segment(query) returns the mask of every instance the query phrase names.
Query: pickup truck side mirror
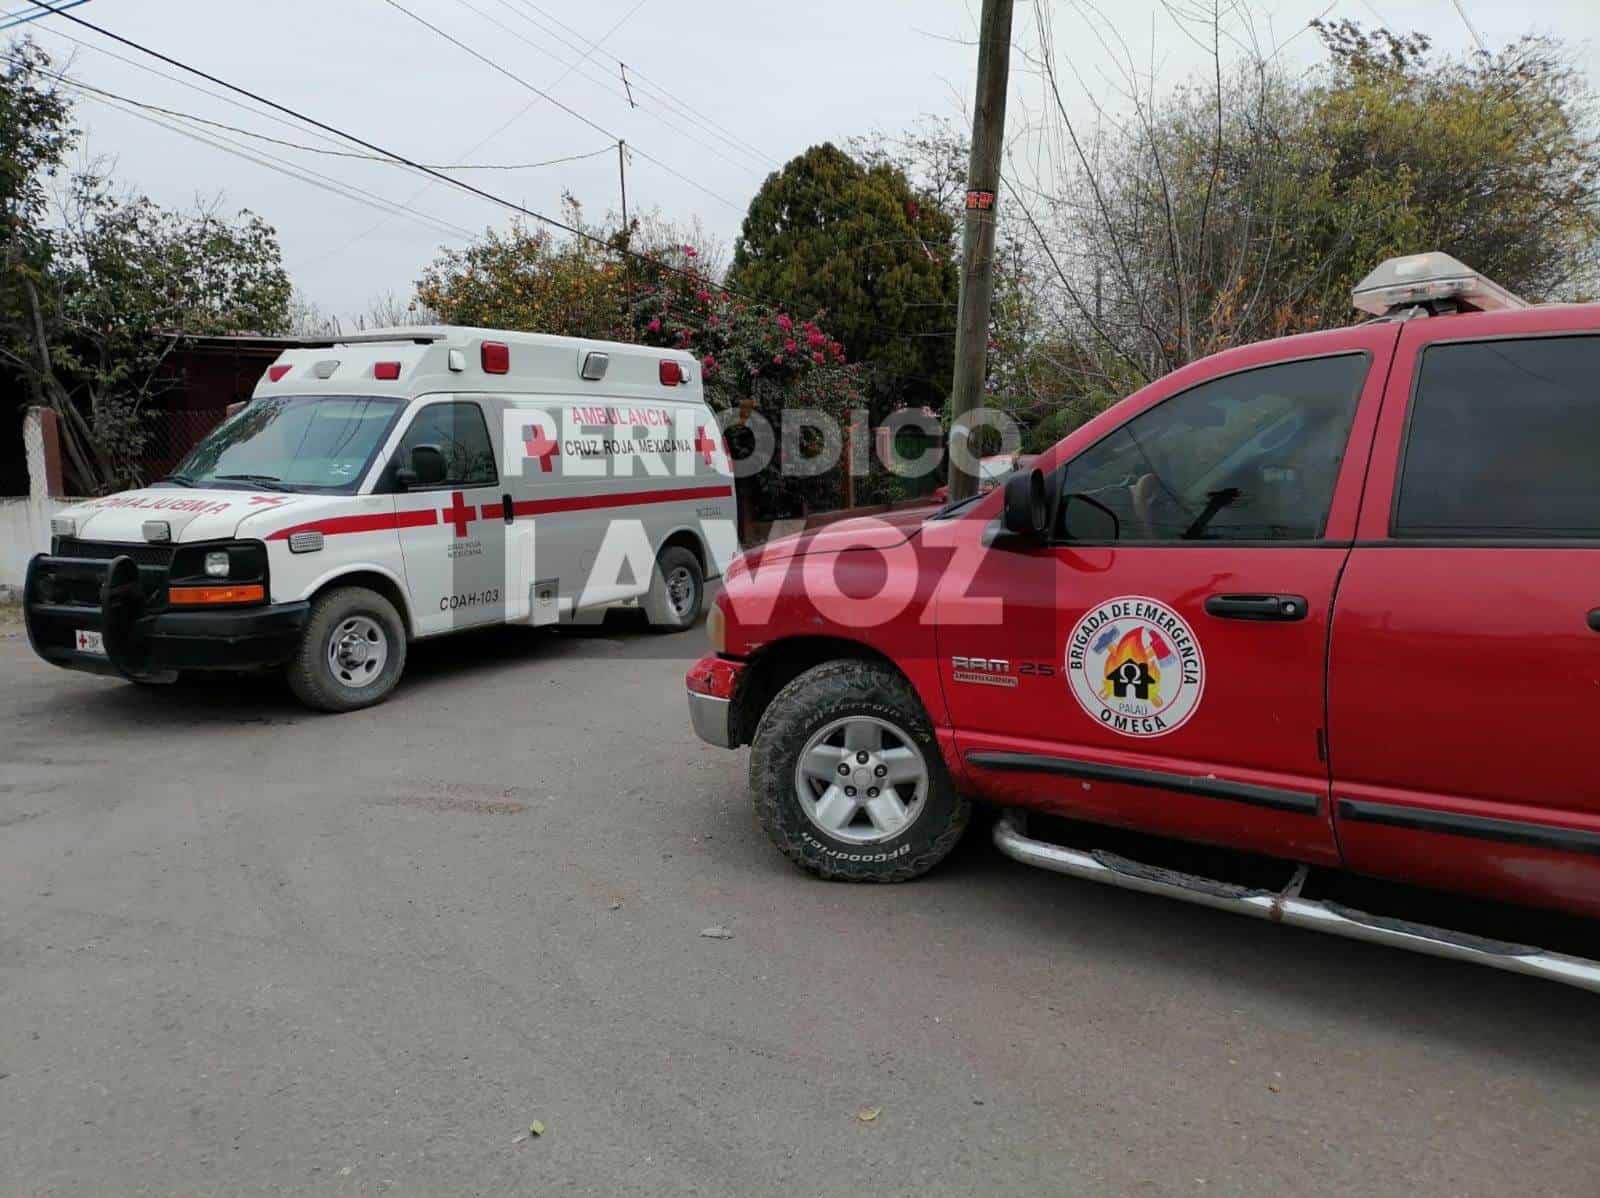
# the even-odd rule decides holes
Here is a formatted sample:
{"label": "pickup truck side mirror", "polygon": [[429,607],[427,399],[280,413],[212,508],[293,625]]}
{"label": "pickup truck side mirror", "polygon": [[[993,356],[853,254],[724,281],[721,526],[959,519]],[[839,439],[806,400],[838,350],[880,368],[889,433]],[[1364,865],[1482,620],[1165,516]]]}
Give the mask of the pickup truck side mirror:
{"label": "pickup truck side mirror", "polygon": [[447,466],[444,454],[438,445],[424,444],[413,447],[409,464],[402,465],[396,472],[396,482],[404,489],[437,485],[444,482],[447,476]]}
{"label": "pickup truck side mirror", "polygon": [[1120,538],[1120,519],[1114,511],[1091,496],[1078,491],[1064,496],[1062,503],[1061,529],[1066,540],[1080,542],[1114,542]]}
{"label": "pickup truck side mirror", "polygon": [[1005,482],[1002,524],[1007,533],[1042,541],[1048,533],[1050,514],[1046,485],[1042,471],[1036,468],[1014,474]]}

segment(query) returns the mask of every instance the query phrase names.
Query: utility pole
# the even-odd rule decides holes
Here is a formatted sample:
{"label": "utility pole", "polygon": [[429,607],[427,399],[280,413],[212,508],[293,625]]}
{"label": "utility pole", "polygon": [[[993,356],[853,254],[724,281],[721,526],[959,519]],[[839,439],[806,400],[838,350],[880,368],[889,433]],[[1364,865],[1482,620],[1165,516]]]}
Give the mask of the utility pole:
{"label": "utility pole", "polygon": [[627,246],[629,231],[627,208],[625,168],[625,141],[618,139],[619,179],[621,198],[623,245]]}
{"label": "utility pole", "polygon": [[[632,264],[628,257],[630,246],[630,230],[627,210],[625,166],[625,141],[619,138],[618,145],[619,177],[622,225],[619,246],[622,251],[620,257],[623,273],[625,303],[630,314],[633,298],[632,285]],[[625,313],[624,323],[626,326],[627,320]]]}
{"label": "utility pole", "polygon": [[976,493],[977,478],[963,469],[956,450],[966,439],[965,417],[980,405],[984,391],[993,282],[996,231],[995,208],[1003,143],[1014,0],[984,0],[980,25],[979,58],[964,219],[962,271],[952,389],[951,451],[948,472],[948,497],[954,501]]}

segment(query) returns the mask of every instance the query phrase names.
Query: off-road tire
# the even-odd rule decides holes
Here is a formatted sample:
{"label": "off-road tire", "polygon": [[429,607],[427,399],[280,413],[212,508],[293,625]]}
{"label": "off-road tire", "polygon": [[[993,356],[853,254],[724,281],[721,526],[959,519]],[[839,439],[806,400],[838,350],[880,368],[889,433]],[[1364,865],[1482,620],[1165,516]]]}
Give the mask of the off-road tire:
{"label": "off-road tire", "polygon": [[[704,606],[706,589],[703,569],[694,553],[681,545],[664,548],[657,558],[652,575],[650,587],[641,604],[652,630],[664,633],[678,632],[690,628],[698,619]],[[686,569],[694,589],[694,601],[687,611],[680,614],[674,607],[668,591],[667,578],[675,569]]]}
{"label": "off-road tire", "polygon": [[[798,866],[824,879],[863,882],[900,882],[919,876],[941,862],[960,841],[971,817],[971,803],[954,788],[928,718],[915,692],[899,674],[882,664],[859,660],[841,660],[818,665],[796,677],[774,697],[760,721],[752,744],[749,778],[753,801],[761,824],[778,848]],[[869,715],[893,724],[919,747],[929,769],[929,791],[920,815],[892,840],[866,845],[836,840],[809,819],[794,790],[797,759],[812,735],[826,723],[851,715]]]}
{"label": "off-road tire", "polygon": [[[314,600],[298,646],[285,671],[286,682],[297,699],[314,710],[336,713],[361,709],[381,702],[392,691],[403,671],[406,655],[406,633],[401,617],[392,603],[382,595],[363,587],[342,587],[325,592]],[[353,615],[364,615],[381,625],[387,640],[387,658],[377,679],[355,691],[333,678],[327,659],[327,644],[336,625]]]}

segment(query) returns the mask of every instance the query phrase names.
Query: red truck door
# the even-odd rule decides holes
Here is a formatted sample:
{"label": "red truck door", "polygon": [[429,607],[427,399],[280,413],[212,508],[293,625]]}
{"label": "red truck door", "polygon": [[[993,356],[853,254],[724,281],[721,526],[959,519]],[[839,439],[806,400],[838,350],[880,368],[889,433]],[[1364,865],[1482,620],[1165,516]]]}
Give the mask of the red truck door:
{"label": "red truck door", "polygon": [[[1357,870],[1600,916],[1600,778],[1587,757],[1600,717],[1600,320],[1589,307],[1414,320],[1404,326],[1361,511],[1359,533],[1339,590],[1330,649],[1329,731],[1337,826],[1347,863]],[[1548,332],[1559,318],[1564,336]]]}
{"label": "red truck door", "polygon": [[1004,622],[988,628],[967,618],[973,603],[940,589],[938,628],[939,662],[961,764],[981,793],[1002,802],[1328,864],[1337,860],[1323,750],[1326,635],[1335,588],[1353,533],[1360,487],[1397,330],[1389,324],[1250,347],[1182,370],[1073,434],[1045,462],[1065,495],[1049,545],[994,542],[978,562],[966,594],[1001,598]]}

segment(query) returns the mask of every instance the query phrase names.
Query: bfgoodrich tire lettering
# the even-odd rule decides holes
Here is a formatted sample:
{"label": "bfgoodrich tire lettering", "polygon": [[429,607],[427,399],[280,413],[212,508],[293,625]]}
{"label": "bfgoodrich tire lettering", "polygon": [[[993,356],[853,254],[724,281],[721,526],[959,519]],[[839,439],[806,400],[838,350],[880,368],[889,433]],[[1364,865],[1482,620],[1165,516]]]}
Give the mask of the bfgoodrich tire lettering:
{"label": "bfgoodrich tire lettering", "polygon": [[[970,820],[971,806],[951,782],[930,725],[915,692],[898,673],[883,664],[857,660],[829,662],[801,674],[778,693],[765,712],[752,743],[749,784],[760,823],[781,851],[799,866],[825,879],[894,883],[916,877],[939,863],[958,844]],[[796,771],[801,753],[820,728],[854,715],[888,724],[920,750],[928,775],[927,795],[906,829],[881,842],[861,843],[832,837],[807,814],[796,791]]]}
{"label": "bfgoodrich tire lettering", "polygon": [[[325,712],[345,712],[371,706],[383,700],[394,688],[403,670],[406,654],[406,635],[399,613],[388,599],[364,587],[343,587],[324,592],[313,603],[296,652],[285,673],[288,683],[295,696],[308,707]],[[348,686],[335,677],[329,658],[330,645],[337,631],[345,626],[378,631],[383,640],[383,663],[376,676],[356,687]]]}

